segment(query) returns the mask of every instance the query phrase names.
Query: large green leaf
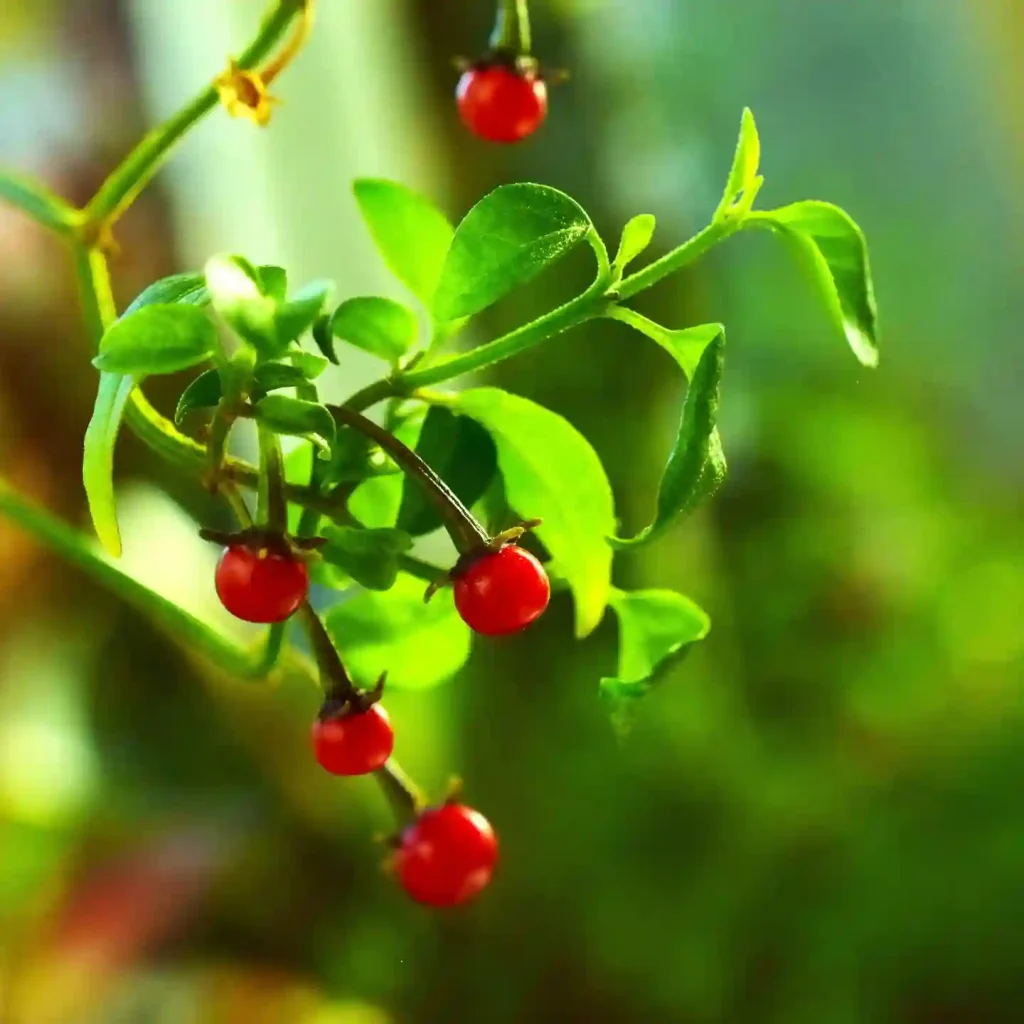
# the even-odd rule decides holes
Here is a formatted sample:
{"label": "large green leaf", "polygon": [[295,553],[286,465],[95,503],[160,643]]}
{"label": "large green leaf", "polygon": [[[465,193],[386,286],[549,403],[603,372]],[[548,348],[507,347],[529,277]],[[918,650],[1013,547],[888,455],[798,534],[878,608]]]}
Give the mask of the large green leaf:
{"label": "large green leaf", "polygon": [[147,286],[129,305],[122,314],[122,318],[126,317],[140,309],[152,305],[183,304],[202,307],[209,304],[210,296],[203,275],[191,273],[180,273],[163,278]]}
{"label": "large green leaf", "polygon": [[620,635],[617,677],[601,679],[601,695],[611,705],[617,726],[624,729],[629,726],[637,701],[644,698],[692,644],[704,638],[710,629],[710,620],[704,611],[688,598],[669,590],[653,590],[625,592],[616,589],[611,592],[610,603],[619,618]]}
{"label": "large green leaf", "polygon": [[456,410],[480,422],[494,438],[508,502],[522,517],[543,519],[536,532],[570,586],[576,603],[576,634],[582,637],[590,633],[600,622],[609,597],[612,554],[607,538],[615,531],[614,499],[604,468],[589,442],[564,418],[528,400],[492,387],[466,391],[457,396]]}
{"label": "large green leaf", "polygon": [[879,361],[877,311],[867,245],[862,231],[846,212],[834,205],[818,201],[804,201],[773,211],[752,214],[745,223],[751,226],[770,229],[786,241],[813,278],[825,302],[830,318],[849,344],[859,361],[866,367],[876,367]]}
{"label": "large green leaf", "polygon": [[348,299],[337,308],[331,320],[331,330],[334,336],[394,364],[410,349],[417,339],[418,325],[416,315],[404,305],[384,297],[368,296]]}
{"label": "large green leaf", "polygon": [[409,534],[397,529],[358,529],[350,527],[328,526],[323,532],[329,543],[319,550],[325,561],[341,569],[355,582],[371,590],[384,591],[390,589],[395,583],[398,573],[399,556],[410,550],[413,542]]}
{"label": "large green leaf", "polygon": [[189,304],[167,305],[146,306],[117,320],[104,334],[93,364],[103,372],[126,374],[140,378],[147,375],[173,373],[193,366],[208,359],[216,350],[218,342],[215,325],[201,308]]}
{"label": "large green leaf", "polygon": [[709,324],[682,330],[669,330],[628,310],[619,308],[614,315],[642,332],[660,345],[670,354],[690,380],[676,440],[661,481],[653,522],[632,538],[612,538],[610,543],[619,548],[635,546],[654,540],[680,517],[691,512],[714,493],[726,475],[726,464],[716,425],[721,378],[724,362],[724,330],[721,324]]}
{"label": "large green leaf", "polygon": [[522,183],[499,187],[476,204],[458,226],[446,259],[434,299],[433,310],[438,321],[449,321],[472,315],[487,307],[515,288],[529,281],[584,240],[593,227],[589,217],[579,204],[562,192],[544,185]]}
{"label": "large green leaf", "polygon": [[98,391],[91,418],[86,430],[83,445],[83,480],[91,517],[97,534],[106,551],[114,557],[119,557],[122,549],[117,519],[113,475],[114,448],[126,404],[135,385],[133,378],[120,374],[101,372]]}
{"label": "large green leaf", "polygon": [[353,185],[354,195],[372,237],[387,266],[425,305],[430,306],[453,234],[453,227],[443,213],[424,197],[400,184],[382,179],[357,179]]}
{"label": "large green leaf", "polygon": [[371,687],[385,671],[388,675],[388,685],[397,688],[424,688],[440,684],[455,675],[465,663],[470,653],[471,632],[455,611],[451,589],[440,591],[428,605],[424,603],[424,584],[419,580],[400,574],[395,585],[384,593],[366,591],[336,605],[325,615],[325,624],[354,680],[361,686]]}
{"label": "large green leaf", "polygon": [[[497,468],[497,453],[490,435],[479,423],[469,417],[456,415],[446,408],[435,406],[428,411],[416,447],[417,453],[447,484],[467,508],[471,508],[483,495],[494,479]],[[425,496],[422,485],[417,481],[406,477],[396,526],[418,537],[442,526],[438,513]]]}

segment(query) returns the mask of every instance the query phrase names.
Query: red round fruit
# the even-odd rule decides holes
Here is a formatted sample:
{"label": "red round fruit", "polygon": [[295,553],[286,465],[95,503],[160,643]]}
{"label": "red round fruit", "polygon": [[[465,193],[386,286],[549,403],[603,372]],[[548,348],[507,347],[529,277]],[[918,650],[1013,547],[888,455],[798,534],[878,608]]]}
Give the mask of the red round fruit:
{"label": "red round fruit", "polygon": [[498,857],[497,838],[489,822],[476,810],[460,804],[448,804],[423,812],[415,823],[404,831],[396,857],[395,866],[400,883],[408,895],[417,902],[437,907],[450,906],[466,902],[478,894],[490,882]]}
{"label": "red round fruit", "polygon": [[344,715],[313,723],[312,736],[316,759],[325,770],[335,775],[350,776],[366,774],[382,767],[391,755],[394,745],[394,734],[386,710],[376,703],[364,712]]}
{"label": "red round fruit", "polygon": [[535,74],[519,72],[502,64],[471,68],[464,72],[457,85],[456,96],[459,112],[464,124],[475,134],[488,141],[499,143],[515,143],[534,133],[544,120],[547,113],[547,92],[544,80]]}
{"label": "red round fruit", "polygon": [[216,568],[215,584],[218,595],[225,608],[235,616],[245,621],[263,624],[281,622],[290,617],[306,598],[309,587],[309,577],[306,565],[301,561],[289,555],[243,545],[233,545],[225,550]]}
{"label": "red round fruit", "polygon": [[550,584],[543,566],[531,553],[516,545],[506,545],[496,552],[484,555],[475,561],[454,580],[454,597],[457,610],[465,622],[477,633],[494,636],[514,633],[533,623],[546,609],[550,596]]}

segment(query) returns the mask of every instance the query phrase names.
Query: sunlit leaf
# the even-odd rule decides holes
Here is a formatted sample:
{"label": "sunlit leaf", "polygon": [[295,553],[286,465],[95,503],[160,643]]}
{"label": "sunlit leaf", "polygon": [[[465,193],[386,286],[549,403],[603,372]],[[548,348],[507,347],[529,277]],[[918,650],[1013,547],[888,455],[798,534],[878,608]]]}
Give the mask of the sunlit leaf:
{"label": "sunlit leaf", "polygon": [[614,266],[620,271],[624,269],[644,251],[651,243],[656,225],[656,220],[654,216],[649,214],[639,214],[630,219],[623,229],[617,253],[614,260]]}
{"label": "sunlit leaf", "polygon": [[331,322],[331,329],[334,336],[392,363],[396,363],[415,344],[418,333],[418,324],[416,316],[411,310],[399,303],[384,297],[368,296],[352,298],[342,303],[334,313]]}
{"label": "sunlit leaf", "polygon": [[742,198],[742,207],[748,211],[760,187],[761,181],[758,177],[760,158],[760,141],[752,110],[745,108],[742,116],[740,132],[735,155],[723,196],[721,210],[728,211]]}
{"label": "sunlit leaf", "polygon": [[103,335],[93,363],[100,371],[133,375],[137,377],[154,374],[170,374],[188,368],[208,359],[217,348],[217,334],[213,323],[202,309],[190,304],[173,305],[148,305],[117,320]]}
{"label": "sunlit leaf", "polygon": [[279,434],[304,438],[323,450],[328,450],[333,442],[336,428],[334,419],[326,408],[316,403],[280,395],[270,395],[257,402],[255,406],[256,415],[260,422]]}

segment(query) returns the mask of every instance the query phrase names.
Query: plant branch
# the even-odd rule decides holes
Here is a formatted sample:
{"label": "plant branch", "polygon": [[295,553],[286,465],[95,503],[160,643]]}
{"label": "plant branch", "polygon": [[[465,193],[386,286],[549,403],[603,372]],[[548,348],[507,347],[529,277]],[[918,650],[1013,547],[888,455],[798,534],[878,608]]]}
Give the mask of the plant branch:
{"label": "plant branch", "polygon": [[516,56],[529,56],[532,48],[532,38],[528,4],[528,0],[499,0],[497,9],[495,25],[489,40],[491,50],[510,53]]}
{"label": "plant branch", "polygon": [[664,278],[691,263],[719,242],[733,234],[739,227],[738,223],[726,220],[713,222],[685,243],[639,271],[623,279],[616,289],[616,295],[622,299],[627,299],[657,283]]}

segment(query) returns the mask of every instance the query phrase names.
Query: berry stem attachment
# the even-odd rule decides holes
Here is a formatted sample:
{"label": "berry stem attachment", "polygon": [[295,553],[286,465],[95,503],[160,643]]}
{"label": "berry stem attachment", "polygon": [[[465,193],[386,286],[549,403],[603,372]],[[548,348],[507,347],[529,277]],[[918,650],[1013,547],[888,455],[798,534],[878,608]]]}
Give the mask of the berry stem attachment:
{"label": "berry stem attachment", "polygon": [[391,804],[399,821],[403,823],[412,823],[427,806],[427,801],[418,788],[393,759],[389,759],[385,765],[374,773],[385,795]]}
{"label": "berry stem attachment", "polygon": [[532,37],[528,5],[528,0],[499,0],[494,28],[489,40],[490,50],[512,54],[517,57],[530,55],[532,47]]}
{"label": "berry stem attachment", "polygon": [[448,486],[419,455],[387,431],[359,412],[344,406],[326,406],[339,424],[353,427],[374,441],[389,454],[405,473],[420,483],[427,497],[435,507],[460,554],[468,554],[490,546],[491,539],[483,527]]}
{"label": "berry stem attachment", "polygon": [[325,694],[325,708],[328,704],[338,710],[345,705],[356,705],[364,699],[363,695],[350,678],[332,641],[321,619],[307,599],[299,608],[297,612],[310,640],[316,662],[320,670],[322,684]]}

